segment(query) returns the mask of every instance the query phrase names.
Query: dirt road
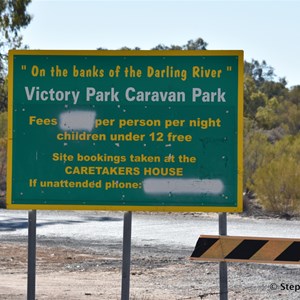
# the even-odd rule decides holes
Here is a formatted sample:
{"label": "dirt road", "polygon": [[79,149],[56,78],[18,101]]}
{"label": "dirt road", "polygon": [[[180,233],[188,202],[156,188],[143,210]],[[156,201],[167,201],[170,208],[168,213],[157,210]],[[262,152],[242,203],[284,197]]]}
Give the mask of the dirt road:
{"label": "dirt road", "polygon": [[[37,247],[37,274],[36,299],[99,300],[120,299],[121,283],[121,268],[122,246],[120,242],[109,241],[77,243],[76,240],[60,239],[53,240],[40,237]],[[164,246],[157,247],[133,245],[132,250],[131,281],[130,299],[139,300],[219,299],[219,282],[218,263],[198,262],[189,261],[190,249],[185,248],[181,249]],[[300,283],[300,268],[295,265],[274,265],[230,263],[228,269],[229,299],[300,299],[300,290],[295,291]],[[0,299],[8,299],[13,300],[26,299],[27,277],[27,243],[24,237],[19,238],[15,237],[4,237],[0,245]]]}

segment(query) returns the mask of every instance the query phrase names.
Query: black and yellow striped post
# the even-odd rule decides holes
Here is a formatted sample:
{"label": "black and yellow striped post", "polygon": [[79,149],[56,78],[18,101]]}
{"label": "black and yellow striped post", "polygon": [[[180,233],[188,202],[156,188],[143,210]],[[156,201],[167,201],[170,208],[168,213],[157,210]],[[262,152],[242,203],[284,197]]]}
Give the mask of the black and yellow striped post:
{"label": "black and yellow striped post", "polygon": [[300,264],[300,239],[277,238],[230,236],[219,236],[201,235],[198,240],[194,250],[190,258],[192,260],[210,261],[241,262],[264,263],[283,264]]}

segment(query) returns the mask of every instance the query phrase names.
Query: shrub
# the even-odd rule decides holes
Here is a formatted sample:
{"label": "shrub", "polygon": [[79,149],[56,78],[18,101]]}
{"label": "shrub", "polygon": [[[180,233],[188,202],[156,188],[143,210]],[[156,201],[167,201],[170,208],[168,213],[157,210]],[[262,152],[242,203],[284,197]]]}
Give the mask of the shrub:
{"label": "shrub", "polygon": [[300,138],[295,138],[287,137],[275,144],[273,150],[273,155],[270,155],[269,159],[260,167],[256,171],[253,176],[253,189],[263,207],[268,211],[277,213],[283,215],[293,215],[299,213],[300,203],[300,187],[299,183],[300,173],[300,167],[299,163],[300,153]]}

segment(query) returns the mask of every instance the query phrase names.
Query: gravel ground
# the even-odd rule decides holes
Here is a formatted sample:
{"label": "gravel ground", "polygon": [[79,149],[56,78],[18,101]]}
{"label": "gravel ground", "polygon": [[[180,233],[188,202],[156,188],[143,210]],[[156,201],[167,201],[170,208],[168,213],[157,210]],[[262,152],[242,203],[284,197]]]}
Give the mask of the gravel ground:
{"label": "gravel ground", "polygon": [[[118,242],[106,241],[81,241],[69,239],[55,239],[55,241],[42,237],[38,237],[37,254],[36,299],[68,299],[72,300],[91,299],[101,299],[105,300],[120,299],[121,289],[122,244]],[[173,250],[172,245],[148,246],[139,247],[133,244],[132,249],[130,299],[136,300],[219,299],[219,263],[190,261],[191,249],[175,247]],[[235,263],[228,263],[228,299],[300,299],[300,272],[299,265],[278,265]],[[27,287],[27,242],[25,238],[5,236],[2,240],[0,246],[0,299],[8,299],[13,300],[26,299]]]}

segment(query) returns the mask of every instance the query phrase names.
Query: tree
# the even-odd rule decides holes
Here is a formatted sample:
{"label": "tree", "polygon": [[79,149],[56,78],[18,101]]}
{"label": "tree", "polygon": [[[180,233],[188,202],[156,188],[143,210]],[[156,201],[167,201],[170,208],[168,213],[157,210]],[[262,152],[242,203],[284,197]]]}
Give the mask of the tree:
{"label": "tree", "polygon": [[4,112],[0,113],[0,191],[4,189],[6,178],[6,153],[7,133],[7,112]]}
{"label": "tree", "polygon": [[286,83],[271,81],[266,81],[261,84],[260,88],[259,88],[261,92],[265,93],[268,97],[269,98],[276,97],[281,100],[287,97],[287,95],[288,89],[285,87]]}
{"label": "tree", "polygon": [[186,45],[181,45],[183,46],[176,45],[166,46],[162,44],[157,45],[156,47],[152,48],[152,50],[206,50],[207,45],[209,45],[201,38],[199,38],[195,40],[189,40]]}
{"label": "tree", "polygon": [[31,0],[0,0],[0,111],[5,111],[7,106],[7,84],[6,80],[7,72],[7,53],[9,49],[15,48],[19,48],[22,43],[22,37],[20,34],[20,30],[28,25],[31,21],[31,17],[26,10]]}
{"label": "tree", "polygon": [[[195,40],[189,40],[186,45],[181,45],[183,46],[178,45],[174,45],[168,46],[161,44],[158,45],[151,49],[152,50],[207,50],[206,48],[208,44],[202,38],[198,38]],[[120,49],[121,50],[142,50],[138,47],[132,48],[125,46]],[[96,49],[99,50],[107,50],[107,49],[100,47]]]}
{"label": "tree", "polygon": [[267,136],[261,132],[255,129],[256,124],[251,120],[245,118],[245,124],[244,147],[244,187],[247,194],[252,194],[253,182],[253,176],[257,169],[263,165],[265,160],[269,156],[270,148],[271,147],[267,139]]}
{"label": "tree", "polygon": [[264,128],[265,129],[271,129],[276,127],[280,125],[277,112],[278,112],[279,102],[276,97],[267,100],[265,106],[262,106],[258,107],[256,115],[256,119],[260,127]]}
{"label": "tree", "polygon": [[244,70],[245,74],[251,76],[255,81],[257,85],[259,85],[264,82],[267,81],[271,81],[273,80],[275,76],[273,67],[269,66],[264,59],[261,63],[258,61],[253,59],[250,63],[246,61],[245,60],[244,66]]}
{"label": "tree", "polygon": [[289,93],[289,101],[295,104],[299,104],[300,102],[300,85],[299,85],[292,87],[292,88]]}
{"label": "tree", "polygon": [[298,212],[300,201],[300,189],[298,180],[300,172],[300,168],[295,159],[287,155],[283,155],[277,159],[272,161],[267,165],[257,171],[254,177],[256,191],[258,198],[266,210],[286,216],[295,214]]}
{"label": "tree", "polygon": [[300,202],[300,187],[299,183],[300,169],[300,165],[298,164],[300,157],[300,137],[299,135],[295,137],[288,136],[277,142],[273,146],[267,157],[253,175],[253,187],[260,202],[266,210],[286,216],[294,215],[299,212]]}

